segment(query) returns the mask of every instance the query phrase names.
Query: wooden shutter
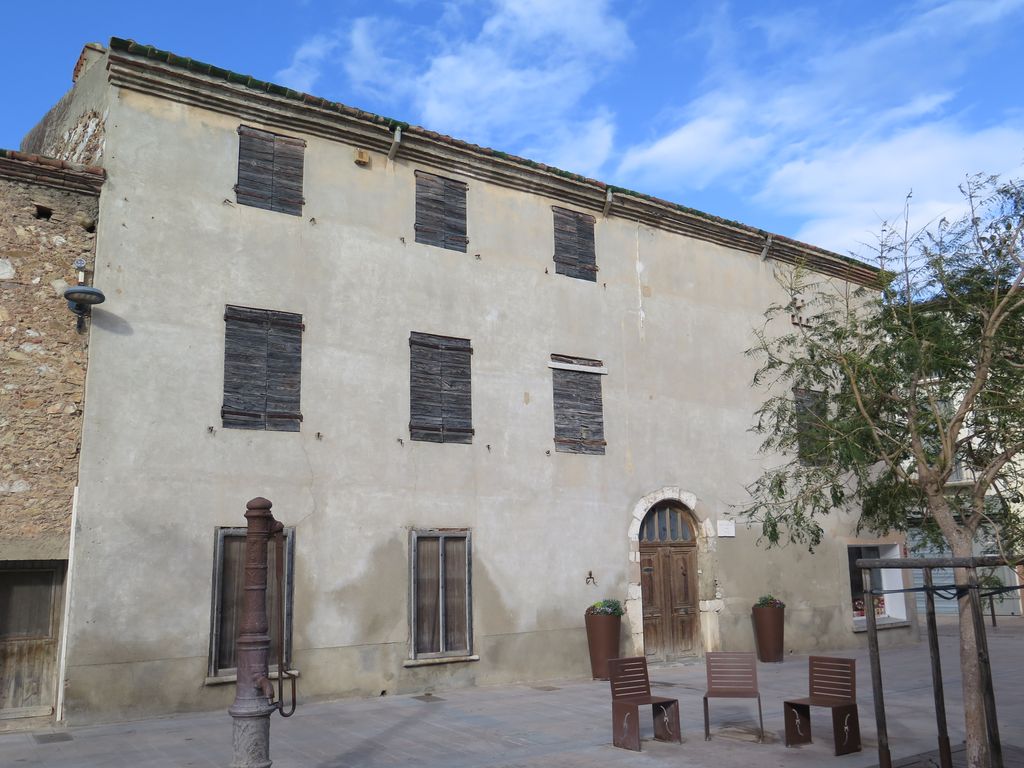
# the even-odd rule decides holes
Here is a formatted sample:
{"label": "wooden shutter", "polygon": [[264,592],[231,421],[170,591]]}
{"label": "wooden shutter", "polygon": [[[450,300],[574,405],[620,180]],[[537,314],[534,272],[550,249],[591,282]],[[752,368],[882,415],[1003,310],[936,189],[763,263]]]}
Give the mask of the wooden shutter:
{"label": "wooden shutter", "polygon": [[466,217],[466,199],[467,187],[465,183],[416,170],[416,219],[415,224],[416,242],[459,251],[466,252],[468,242]]}
{"label": "wooden shutter", "polygon": [[[243,609],[246,542],[244,529],[229,534],[228,530],[222,530],[222,540],[220,544],[220,578],[217,610],[217,640],[211,674],[215,675],[237,667],[236,646]],[[277,546],[272,539],[268,544],[267,613],[271,638],[270,659],[271,665],[276,665],[280,641],[278,583],[276,578]],[[286,579],[290,582],[292,563],[288,546],[285,555]],[[290,613],[286,605],[286,633],[290,633]],[[286,583],[286,599],[290,601],[290,592]],[[286,663],[290,651],[286,643]]]}
{"label": "wooden shutter", "polygon": [[441,652],[440,636],[440,539],[435,537],[417,537],[415,541],[416,549],[415,556],[416,560],[414,590],[415,596],[415,650],[416,654]]}
{"label": "wooden shutter", "polygon": [[238,182],[235,187],[237,203],[295,215],[301,215],[304,201],[302,193],[305,140],[275,134],[246,126],[240,126],[238,130],[239,136],[239,153]]}
{"label": "wooden shutter", "polygon": [[[601,374],[582,371],[553,368],[554,427],[556,451],[600,455],[604,454],[606,443],[604,439]],[[552,361],[601,368],[601,362],[587,359],[552,355]]]}
{"label": "wooden shutter", "polygon": [[593,216],[570,210],[553,206],[554,236],[555,247],[554,258],[556,273],[595,282],[597,273],[594,230],[595,220]]}
{"label": "wooden shutter", "polygon": [[225,367],[222,415],[224,428],[263,429],[273,431],[298,431],[302,418],[300,410],[302,315],[227,305],[225,310]]}
{"label": "wooden shutter", "polygon": [[796,419],[798,456],[802,464],[819,465],[827,460],[828,439],[827,432],[827,397],[824,391],[794,388],[794,414]]}
{"label": "wooden shutter", "polygon": [[463,339],[413,332],[410,337],[410,439],[437,442],[471,443],[474,432],[472,426],[471,371],[472,350],[469,339]]}
{"label": "wooden shutter", "polygon": [[443,540],[444,559],[443,563],[444,595],[444,651],[449,652],[468,652],[469,647],[468,628],[467,539],[463,537],[445,536]]}

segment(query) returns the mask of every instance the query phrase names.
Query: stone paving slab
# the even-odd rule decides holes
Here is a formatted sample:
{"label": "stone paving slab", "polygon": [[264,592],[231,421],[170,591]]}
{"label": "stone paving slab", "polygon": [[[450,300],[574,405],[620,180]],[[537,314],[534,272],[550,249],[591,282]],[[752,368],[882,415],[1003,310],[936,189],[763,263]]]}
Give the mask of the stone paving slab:
{"label": "stone paving slab", "polygon": [[[271,755],[277,768],[435,768],[568,768],[602,766],[760,766],[836,766],[840,768],[865,768],[878,764],[869,664],[866,651],[836,651],[858,659],[858,693],[864,752],[837,758],[831,752],[830,718],[824,710],[811,713],[816,742],[795,749],[783,746],[782,700],[807,690],[807,657],[790,655],[782,664],[758,664],[767,739],[756,743],[757,704],[744,700],[711,700],[712,741],[703,740],[702,698],[705,673],[703,663],[657,665],[651,670],[655,692],[680,699],[683,745],[654,742],[650,718],[643,725],[642,753],[612,748],[609,685],[601,681],[571,680],[438,691],[433,702],[407,695],[301,704],[294,718],[272,718]],[[231,721],[225,711],[108,725],[0,734],[0,766],[21,768],[226,767],[231,763]],[[923,644],[883,651],[882,659],[890,745],[896,761],[937,747],[927,646]],[[989,634],[1003,744],[1024,746],[1024,618],[1001,618],[999,628]],[[945,627],[941,638],[950,738],[955,746],[964,740],[957,641],[952,627]],[[46,734],[70,736],[70,740],[51,740]]]}

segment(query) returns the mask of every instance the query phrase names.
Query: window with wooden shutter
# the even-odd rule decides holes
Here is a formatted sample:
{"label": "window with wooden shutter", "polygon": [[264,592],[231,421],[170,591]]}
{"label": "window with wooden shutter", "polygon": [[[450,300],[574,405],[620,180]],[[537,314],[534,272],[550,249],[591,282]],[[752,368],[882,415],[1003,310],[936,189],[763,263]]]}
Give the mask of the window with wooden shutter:
{"label": "window with wooden shutter", "polygon": [[302,418],[300,413],[302,316],[298,314],[228,305],[225,310],[225,345],[224,396],[221,414],[224,428],[261,429],[271,431],[299,431]]}
{"label": "window with wooden shutter", "polygon": [[598,269],[596,263],[594,227],[595,219],[592,215],[553,206],[554,232],[554,260],[556,273],[580,279],[596,282]]}
{"label": "window with wooden shutter", "polygon": [[450,656],[468,656],[472,654],[471,545],[471,535],[469,530],[412,530],[410,544],[411,597],[410,602],[411,658],[426,658]]}
{"label": "window with wooden shutter", "polygon": [[794,411],[796,420],[798,457],[801,463],[807,465],[820,465],[828,461],[827,407],[828,403],[826,392],[801,388],[795,388],[793,392],[794,396]]}
{"label": "window with wooden shutter", "polygon": [[[215,543],[215,560],[212,609],[211,614],[211,636],[208,673],[210,677],[224,677],[234,674],[236,666],[236,645],[243,608],[246,530],[240,527],[218,528]],[[269,659],[272,671],[276,671],[279,645],[282,641],[280,633],[280,608],[279,587],[284,588],[284,657],[286,667],[290,665],[294,558],[294,528],[286,528],[284,552],[284,585],[277,583],[277,544],[273,541],[268,542],[267,610],[271,640]]]}
{"label": "window with wooden shutter", "polygon": [[415,440],[456,443],[471,443],[474,432],[472,424],[471,373],[472,350],[469,339],[464,339],[412,332],[410,338],[410,438]]}
{"label": "window with wooden shutter", "polygon": [[302,214],[303,198],[303,171],[305,140],[280,135],[242,125],[238,127],[239,141],[238,180],[235,187],[237,203],[298,216]]}
{"label": "window with wooden shutter", "polygon": [[465,183],[421,171],[416,171],[416,207],[415,242],[465,252],[467,248],[466,197],[467,187]]}
{"label": "window with wooden shutter", "polygon": [[601,376],[607,372],[601,361],[570,356],[552,355],[549,366],[552,370],[553,389],[555,445],[558,452],[604,455],[606,443],[604,437]]}

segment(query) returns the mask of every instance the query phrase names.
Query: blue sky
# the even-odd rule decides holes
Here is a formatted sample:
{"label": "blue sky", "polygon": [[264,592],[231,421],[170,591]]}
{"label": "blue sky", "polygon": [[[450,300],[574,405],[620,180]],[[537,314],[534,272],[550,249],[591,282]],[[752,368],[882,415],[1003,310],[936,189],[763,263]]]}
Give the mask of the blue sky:
{"label": "blue sky", "polygon": [[1018,82],[1024,59],[1024,0],[993,0],[684,2],[680,0],[374,0],[279,0],[275,2],[58,2],[44,8],[23,2],[4,6],[6,36],[0,77],[6,104],[0,115],[0,147],[17,147],[26,131],[70,85],[70,74],[82,44],[122,36],[452,135],[847,253],[861,251],[885,222],[900,219],[906,195],[912,191],[912,217],[917,224],[959,212],[958,183],[975,171],[1019,176],[1024,158],[1024,110]]}

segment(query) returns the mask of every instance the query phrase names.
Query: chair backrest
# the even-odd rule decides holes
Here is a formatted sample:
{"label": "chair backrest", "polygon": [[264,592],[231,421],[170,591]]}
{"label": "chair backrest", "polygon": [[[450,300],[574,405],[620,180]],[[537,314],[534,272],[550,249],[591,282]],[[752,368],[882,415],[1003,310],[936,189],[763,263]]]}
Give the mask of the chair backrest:
{"label": "chair backrest", "polygon": [[708,690],[725,690],[738,693],[748,693],[756,695],[758,691],[756,663],[754,652],[708,652],[705,657]]}
{"label": "chair backrest", "polygon": [[856,701],[856,678],[855,659],[830,657],[810,656],[809,661],[809,693],[812,698],[817,697],[837,699],[852,701]]}
{"label": "chair backrest", "polygon": [[618,699],[650,695],[650,687],[646,657],[628,657],[626,658],[612,659],[608,660],[608,668],[612,699]]}

